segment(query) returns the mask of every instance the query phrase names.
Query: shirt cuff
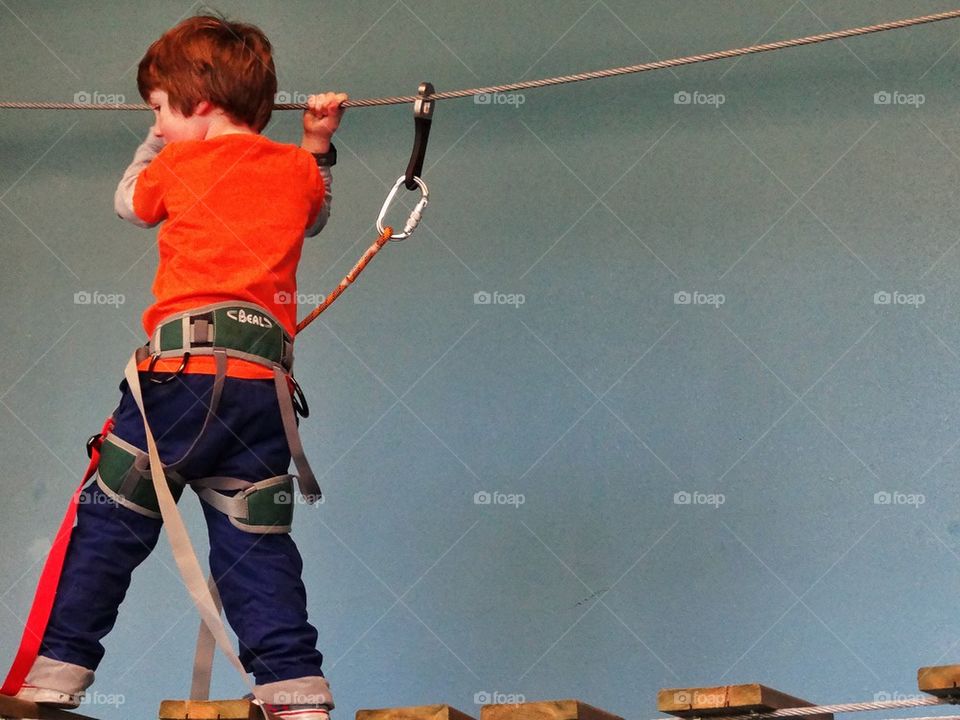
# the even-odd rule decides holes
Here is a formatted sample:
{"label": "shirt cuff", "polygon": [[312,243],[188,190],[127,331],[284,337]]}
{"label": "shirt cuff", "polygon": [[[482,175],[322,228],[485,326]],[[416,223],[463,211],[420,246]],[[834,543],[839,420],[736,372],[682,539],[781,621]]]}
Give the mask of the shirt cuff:
{"label": "shirt cuff", "polygon": [[331,167],[337,164],[337,153],[336,148],[331,141],[329,149],[326,153],[311,153],[314,157],[319,167]]}

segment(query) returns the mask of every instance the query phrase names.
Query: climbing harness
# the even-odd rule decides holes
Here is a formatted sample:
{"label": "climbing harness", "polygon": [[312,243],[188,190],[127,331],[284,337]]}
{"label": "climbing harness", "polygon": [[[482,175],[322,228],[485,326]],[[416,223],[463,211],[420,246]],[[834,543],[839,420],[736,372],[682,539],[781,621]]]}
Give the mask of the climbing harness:
{"label": "climbing harness", "polygon": [[[228,302],[206,306],[171,316],[159,324],[149,342],[135,352],[137,366],[150,357],[148,378],[155,380],[152,369],[157,360],[191,353],[195,356],[212,355],[215,360],[215,375],[211,398],[203,424],[193,443],[177,460],[163,465],[170,491],[177,501],[187,482],[178,472],[188,461],[216,414],[225,380],[228,358],[240,358],[272,370],[284,430],[299,476],[281,475],[254,482],[227,477],[206,478],[190,481],[201,497],[226,514],[234,526],[249,532],[288,532],[292,521],[292,479],[296,477],[301,494],[311,503],[321,499],[321,492],[304,453],[297,429],[296,415],[305,416],[305,402],[293,401],[302,392],[291,374],[293,359],[293,342],[278,321],[256,304]],[[148,454],[110,433],[104,441],[97,481],[103,491],[117,502],[139,513],[159,519],[161,513],[150,477]],[[232,497],[223,495],[217,490],[240,491]],[[178,376],[178,371],[165,380]]]}

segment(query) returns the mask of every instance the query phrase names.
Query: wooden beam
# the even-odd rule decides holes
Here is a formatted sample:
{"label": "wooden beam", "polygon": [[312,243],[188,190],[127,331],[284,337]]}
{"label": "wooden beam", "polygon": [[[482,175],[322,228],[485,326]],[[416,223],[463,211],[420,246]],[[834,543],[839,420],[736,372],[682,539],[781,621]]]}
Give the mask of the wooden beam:
{"label": "wooden beam", "polygon": [[[659,711],[683,718],[738,715],[755,712],[762,713],[780,709],[798,707],[808,707],[814,704],[805,700],[791,696],[760,684],[735,685],[695,688],[683,688],[661,689],[658,693],[657,706]],[[829,714],[805,716],[803,720],[832,720],[833,716]]]}
{"label": "wooden beam", "polygon": [[192,700],[165,700],[161,702],[159,713],[159,720],[260,720],[262,716],[259,708],[249,700],[242,699],[238,700],[210,700],[206,701]]}
{"label": "wooden beam", "polygon": [[378,709],[361,709],[356,712],[356,720],[475,720],[474,718],[448,705],[442,704]]}
{"label": "wooden beam", "polygon": [[922,667],[918,669],[918,687],[920,691],[939,697],[953,697],[960,696],[960,665],[947,665],[943,666],[936,666]]}
{"label": "wooden beam", "polygon": [[624,720],[619,716],[612,714],[575,699],[517,703],[513,704],[489,704],[481,707],[480,720]]}
{"label": "wooden beam", "polygon": [[94,718],[78,713],[62,709],[50,707],[4,695],[0,695],[0,719],[20,720],[25,719],[50,720],[94,720]]}

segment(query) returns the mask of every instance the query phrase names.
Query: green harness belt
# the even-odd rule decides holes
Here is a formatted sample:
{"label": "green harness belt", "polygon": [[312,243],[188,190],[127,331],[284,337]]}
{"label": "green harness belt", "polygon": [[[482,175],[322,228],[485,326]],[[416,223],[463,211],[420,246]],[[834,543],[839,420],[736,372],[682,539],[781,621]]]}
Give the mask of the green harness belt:
{"label": "green harness belt", "polygon": [[[178,501],[186,482],[179,472],[190,456],[216,412],[224,384],[228,357],[240,358],[272,369],[284,431],[298,475],[280,475],[255,482],[229,477],[207,477],[189,482],[204,500],[225,514],[236,527],[251,533],[284,533],[290,531],[293,512],[293,477],[297,478],[299,491],[310,504],[321,498],[321,491],[304,453],[297,425],[297,415],[308,416],[306,401],[291,374],[293,359],[293,341],[280,323],[261,307],[254,304],[232,302],[215,304],[171,316],[160,323],[147,344],[137,349],[134,361],[138,364],[149,357],[151,371],[159,358],[184,357],[178,372],[156,382],[167,382],[184,369],[192,356],[210,355],[214,357],[216,370],[212,396],[203,425],[193,443],[180,458],[163,465],[162,469],[173,499]],[[161,519],[161,512],[151,474],[148,454],[111,433],[103,441],[97,481],[103,491],[118,503],[147,516]],[[238,491],[231,497],[217,491]]]}

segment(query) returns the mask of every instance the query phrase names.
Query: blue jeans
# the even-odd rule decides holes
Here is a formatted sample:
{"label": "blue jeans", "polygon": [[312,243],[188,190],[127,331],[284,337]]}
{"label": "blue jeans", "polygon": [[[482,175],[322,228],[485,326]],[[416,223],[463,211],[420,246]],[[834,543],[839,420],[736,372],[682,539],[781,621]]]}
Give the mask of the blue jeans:
{"label": "blue jeans", "polygon": [[[227,516],[201,500],[209,537],[209,564],[220,594],[227,620],[239,638],[239,658],[259,684],[321,675],[322,654],[316,649],[317,631],[308,621],[300,555],[290,534],[251,534],[232,525]],[[157,543],[163,522],[114,503],[95,482],[84,490],[51,617],[41,646],[40,655],[95,670],[104,655],[101,639],[112,630],[135,568],[147,557]],[[273,380],[252,380],[227,377],[216,414],[179,472],[188,480],[217,475],[256,481],[287,472],[291,458],[281,419]],[[213,375],[184,374],[163,385],[150,382],[146,373],[140,373],[145,407],[164,465],[179,460],[201,431],[212,393]],[[114,434],[139,448],[147,448],[141,415],[124,380],[120,385],[121,400],[114,414]]]}

